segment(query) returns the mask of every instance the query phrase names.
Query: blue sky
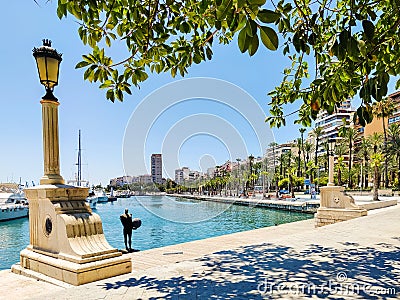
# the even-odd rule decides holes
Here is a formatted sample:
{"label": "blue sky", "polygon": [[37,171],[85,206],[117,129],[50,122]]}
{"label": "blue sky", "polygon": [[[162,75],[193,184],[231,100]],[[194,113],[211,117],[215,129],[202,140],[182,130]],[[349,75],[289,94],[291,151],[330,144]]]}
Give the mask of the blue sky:
{"label": "blue sky", "polygon": [[[35,63],[32,53],[33,47],[41,46],[43,38],[52,39],[53,47],[63,54],[59,83],[54,92],[60,103],[59,110],[59,122],[61,173],[66,180],[74,178],[77,149],[78,129],[82,130],[83,166],[83,177],[93,184],[107,184],[111,178],[123,175],[124,171],[122,152],[125,130],[132,114],[139,103],[148,95],[166,84],[183,79],[178,76],[174,80],[169,74],[153,75],[139,89],[133,89],[133,96],[126,96],[125,101],[113,103],[106,101],[104,91],[98,89],[98,85],[83,81],[83,70],[75,70],[75,65],[88,50],[81,42],[77,33],[78,25],[72,17],[60,20],[56,16],[56,1],[46,3],[42,1],[40,7],[31,0],[23,3],[19,1],[9,1],[6,9],[1,10],[2,40],[0,60],[2,66],[1,95],[1,118],[0,125],[2,145],[0,149],[0,182],[18,181],[21,176],[23,182],[38,182],[43,173],[40,99],[44,94],[44,88],[39,82]],[[190,68],[188,77],[210,77],[231,82],[247,92],[256,100],[267,116],[269,99],[266,94],[280,82],[282,69],[290,62],[279,52],[270,52],[261,47],[256,55],[250,58],[247,54],[241,54],[235,42],[228,46],[215,46],[213,60]],[[186,140],[182,145],[179,152],[179,163],[194,169],[206,168],[199,165],[202,157],[206,165],[214,161],[219,165],[228,158],[221,145],[211,136],[194,136]],[[183,118],[187,115],[199,113],[211,113],[227,120],[235,127],[242,128],[241,121],[224,108],[220,109],[215,105],[204,105],[205,102],[192,101],[169,114]],[[278,130],[273,129],[276,141],[280,143],[298,137],[298,130],[291,119],[286,127]],[[163,135],[152,134],[148,136],[146,153],[161,152]],[[160,129],[171,126],[167,113],[156,120]],[[141,169],[129,171],[131,176],[146,173]],[[295,105],[287,108],[288,112],[297,109]],[[213,160],[205,154],[213,153]],[[267,132],[269,126],[265,124]]]}

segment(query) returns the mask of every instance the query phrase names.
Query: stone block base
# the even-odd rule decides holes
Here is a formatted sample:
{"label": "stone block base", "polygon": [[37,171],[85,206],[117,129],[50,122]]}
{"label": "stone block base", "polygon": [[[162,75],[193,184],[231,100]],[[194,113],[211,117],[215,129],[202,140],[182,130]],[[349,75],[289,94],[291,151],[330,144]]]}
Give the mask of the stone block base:
{"label": "stone block base", "polygon": [[315,227],[319,227],[336,223],[368,215],[367,214],[367,210],[363,209],[352,209],[332,208],[319,208],[315,216]]}
{"label": "stone block base", "polygon": [[132,272],[132,264],[130,256],[119,256],[81,264],[61,259],[56,258],[35,252],[25,248],[21,253],[21,260],[20,265],[14,265],[11,271],[18,274],[22,274],[24,269],[30,270],[31,275],[33,271],[39,274],[44,274],[55,279],[75,286],[103,279]]}

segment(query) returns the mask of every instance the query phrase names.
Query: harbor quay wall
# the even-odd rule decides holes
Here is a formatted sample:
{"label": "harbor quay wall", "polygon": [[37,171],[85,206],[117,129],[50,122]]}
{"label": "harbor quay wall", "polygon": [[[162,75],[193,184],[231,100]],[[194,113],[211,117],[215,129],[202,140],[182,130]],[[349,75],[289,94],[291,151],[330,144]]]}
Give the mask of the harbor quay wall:
{"label": "harbor quay wall", "polygon": [[319,201],[315,201],[309,202],[305,201],[297,202],[296,201],[280,200],[255,199],[249,198],[235,198],[215,197],[199,195],[183,194],[169,194],[169,196],[191,199],[231,204],[247,206],[258,207],[263,207],[273,209],[291,211],[314,214],[320,206]]}

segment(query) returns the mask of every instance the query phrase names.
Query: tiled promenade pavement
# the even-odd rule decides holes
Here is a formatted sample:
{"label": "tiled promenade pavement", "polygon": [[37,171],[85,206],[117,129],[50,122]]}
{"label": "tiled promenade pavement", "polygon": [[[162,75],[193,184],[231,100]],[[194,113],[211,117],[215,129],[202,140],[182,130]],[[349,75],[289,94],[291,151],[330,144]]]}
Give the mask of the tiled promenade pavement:
{"label": "tiled promenade pavement", "polygon": [[76,287],[64,288],[13,274],[8,271],[0,271],[0,299],[177,299],[262,299],[277,298],[296,299],[303,298],[388,299],[400,297],[400,205],[369,212],[369,216],[316,229],[312,220],[304,221],[255,230],[141,252],[131,254],[134,269],[132,273]]}

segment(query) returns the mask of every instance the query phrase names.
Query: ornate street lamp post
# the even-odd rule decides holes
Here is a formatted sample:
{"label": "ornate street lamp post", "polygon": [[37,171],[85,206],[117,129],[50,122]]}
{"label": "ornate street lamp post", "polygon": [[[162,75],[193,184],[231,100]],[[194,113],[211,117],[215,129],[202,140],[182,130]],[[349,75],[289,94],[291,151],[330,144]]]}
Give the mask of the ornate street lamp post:
{"label": "ornate street lamp post", "polygon": [[328,178],[328,182],[327,186],[334,186],[334,147],[335,139],[331,138],[328,142],[329,142],[329,161]]}
{"label": "ornate street lamp post", "polygon": [[329,139],[329,180],[326,187],[320,187],[320,205],[315,216],[315,226],[318,227],[340,222],[367,215],[367,211],[357,205],[352,197],[344,193],[344,187],[340,186],[335,186],[334,181],[334,147],[335,139]]}
{"label": "ornate street lamp post", "polygon": [[40,81],[46,87],[46,95],[41,99],[42,109],[43,143],[44,163],[44,174],[40,181],[40,185],[24,190],[29,203],[30,244],[20,254],[20,264],[13,265],[12,272],[42,279],[44,275],[70,284],[78,285],[114,276],[131,272],[132,266],[130,257],[123,257],[121,252],[109,245],[104,236],[101,219],[98,215],[92,212],[89,205],[85,200],[88,195],[88,188],[77,187],[65,185],[60,173],[59,160],[58,117],[58,101],[53,94],[54,87],[58,84],[59,66],[62,59],[60,54],[52,48],[50,40],[43,40],[43,46],[33,49],[33,54],[36,60]]}
{"label": "ornate street lamp post", "polygon": [[60,174],[59,151],[58,120],[58,108],[59,104],[57,99],[53,94],[54,87],[58,85],[59,67],[62,60],[62,54],[58,53],[55,49],[51,48],[51,40],[43,40],[43,46],[33,49],[33,55],[36,59],[37,67],[41,84],[45,86],[46,90],[46,93],[40,102],[42,106],[43,147],[44,163],[44,176],[40,179],[40,184],[64,184],[64,180]]}

